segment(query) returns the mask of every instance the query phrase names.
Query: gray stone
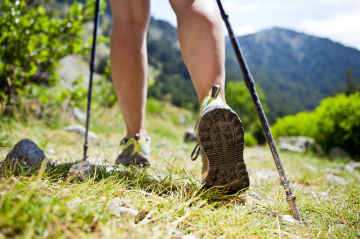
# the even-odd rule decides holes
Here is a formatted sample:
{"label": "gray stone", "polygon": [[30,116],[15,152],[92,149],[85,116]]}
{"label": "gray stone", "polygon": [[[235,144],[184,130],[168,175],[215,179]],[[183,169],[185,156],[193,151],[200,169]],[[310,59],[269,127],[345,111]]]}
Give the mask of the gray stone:
{"label": "gray stone", "polygon": [[86,178],[91,177],[95,174],[94,173],[89,162],[88,161],[84,161],[73,165],[70,169],[67,176],[70,177],[74,176],[79,179],[81,180],[85,180]]}
{"label": "gray stone", "polygon": [[197,142],[196,134],[195,133],[193,129],[189,128],[187,129],[186,130],[186,131],[184,139],[185,142]]}
{"label": "gray stone", "polygon": [[183,233],[177,230],[174,230],[173,233],[173,235],[178,236],[182,235]]}
{"label": "gray stone", "polygon": [[281,151],[288,151],[302,153],[306,152],[303,150],[305,149],[296,146],[285,143],[280,143],[279,146]]}
{"label": "gray stone", "polygon": [[163,141],[161,141],[157,143],[153,146],[156,148],[164,148],[168,146],[167,142]]}
{"label": "gray stone", "polygon": [[139,213],[139,211],[133,208],[121,207],[120,207],[118,203],[114,202],[109,206],[108,210],[109,209],[115,216],[119,217],[124,216],[132,217],[135,218]]}
{"label": "gray stone", "polygon": [[360,168],[360,163],[358,162],[356,163],[355,162],[345,165],[344,169],[350,172],[352,172],[359,168]]}
{"label": "gray stone", "polygon": [[[283,145],[284,150],[288,150],[301,153],[305,151],[311,151],[318,154],[318,155],[322,155],[323,151],[320,145],[316,143],[314,139],[303,136],[292,136],[286,137],[288,136],[283,136],[278,138],[278,142],[280,147],[280,150]],[[295,147],[289,147],[289,145],[293,146]]]}
{"label": "gray stone", "polygon": [[[27,166],[32,167],[37,166],[41,166],[42,162],[46,159],[46,156],[42,150],[32,141],[28,139],[23,139],[17,143],[14,147],[8,154],[5,159],[5,163],[9,163],[13,166],[18,163],[22,166]],[[46,168],[48,169],[51,167],[51,163],[47,162]]]}
{"label": "gray stone", "polygon": [[[90,71],[88,62],[85,62],[80,55],[67,55],[59,61],[59,66],[56,70],[56,71],[59,75],[59,79],[61,84],[63,88],[71,89],[74,81],[80,78],[81,79],[83,83],[82,84],[83,87],[88,87],[89,81]],[[94,73],[94,81],[97,81],[101,79],[101,75],[96,73]]]}
{"label": "gray stone", "polygon": [[340,174],[340,171],[336,169],[330,168],[329,169],[328,167],[324,169],[326,173],[330,173],[336,175]]}
{"label": "gray stone", "polygon": [[328,192],[322,192],[320,193],[319,193],[317,197],[321,200],[325,200],[328,199],[329,195],[328,196]]}
{"label": "gray stone", "polygon": [[279,178],[279,175],[277,171],[275,170],[268,170],[262,169],[264,170],[250,171],[250,175],[255,178],[259,180],[266,180],[270,179]]}
{"label": "gray stone", "polygon": [[332,148],[330,151],[330,158],[334,159],[336,158],[340,158],[345,159],[349,158],[349,155],[344,149],[336,147],[337,148]]}
{"label": "gray stone", "polygon": [[45,151],[50,154],[55,154],[55,150],[53,149],[46,149]]}
{"label": "gray stone", "polygon": [[329,198],[329,195],[330,189],[325,192],[318,193],[317,197],[319,198],[317,199],[324,200],[325,200]]}
{"label": "gray stone", "polygon": [[282,215],[282,219],[285,223],[286,222],[293,224],[296,224],[297,222],[297,220],[290,215]]}
{"label": "gray stone", "polygon": [[187,234],[189,235],[184,235],[180,238],[183,239],[198,239],[198,237],[192,234]]}
{"label": "gray stone", "polygon": [[336,176],[332,174],[328,174],[326,177],[327,180],[331,182],[337,183],[342,185],[346,185],[347,183],[344,178],[342,178],[338,176]]}
{"label": "gray stone", "polygon": [[253,198],[254,198],[258,200],[263,200],[262,196],[258,193],[253,191],[248,191],[247,194]]}
{"label": "gray stone", "polygon": [[[64,131],[67,131],[74,132],[83,136],[85,136],[85,134],[86,128],[83,126],[78,124],[76,125],[68,126],[63,128]],[[99,138],[98,135],[91,131],[90,132],[89,130],[88,135],[89,140],[97,140]]]}
{"label": "gray stone", "polygon": [[78,108],[77,107],[73,107],[72,110],[72,112],[75,118],[80,121],[84,123],[86,122],[86,114]]}
{"label": "gray stone", "polygon": [[313,172],[316,173],[317,173],[318,169],[317,171],[317,168],[309,164],[305,164],[304,163],[303,168]]}

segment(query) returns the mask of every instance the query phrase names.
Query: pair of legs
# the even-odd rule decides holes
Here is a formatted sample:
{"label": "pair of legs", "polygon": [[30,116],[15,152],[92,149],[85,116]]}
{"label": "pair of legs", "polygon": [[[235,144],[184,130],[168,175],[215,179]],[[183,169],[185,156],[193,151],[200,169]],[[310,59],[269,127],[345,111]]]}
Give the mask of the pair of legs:
{"label": "pair of legs", "polygon": [[[132,137],[139,132],[142,137],[147,137],[147,133],[144,125],[144,120],[147,91],[147,71],[148,65],[146,43],[146,36],[150,15],[150,0],[110,0],[113,19],[113,24],[111,38],[111,52],[110,57],[112,77],[117,96],[122,112],[127,130],[126,138]],[[225,53],[224,36],[222,26],[222,20],[220,14],[214,1],[204,0],[170,0],[170,3],[177,16],[178,31],[178,35],[183,59],[188,69],[200,102],[209,95],[213,85],[220,85],[221,89],[219,96],[224,100],[225,68],[224,69]]]}

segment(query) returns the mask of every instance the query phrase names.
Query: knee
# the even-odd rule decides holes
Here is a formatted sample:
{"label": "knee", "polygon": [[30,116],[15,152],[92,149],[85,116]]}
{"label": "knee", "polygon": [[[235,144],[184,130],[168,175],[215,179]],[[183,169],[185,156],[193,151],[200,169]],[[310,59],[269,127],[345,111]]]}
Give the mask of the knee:
{"label": "knee", "polygon": [[121,4],[121,1],[119,1],[119,4],[112,4],[113,26],[113,30],[127,29],[131,29],[137,31],[146,31],[150,16],[150,10],[149,6],[145,5],[127,4]]}
{"label": "knee", "polygon": [[182,19],[183,18],[188,19],[194,17],[201,18],[213,24],[221,24],[221,17],[219,11],[213,1],[205,0],[170,0],[173,9],[176,14],[178,19]]}

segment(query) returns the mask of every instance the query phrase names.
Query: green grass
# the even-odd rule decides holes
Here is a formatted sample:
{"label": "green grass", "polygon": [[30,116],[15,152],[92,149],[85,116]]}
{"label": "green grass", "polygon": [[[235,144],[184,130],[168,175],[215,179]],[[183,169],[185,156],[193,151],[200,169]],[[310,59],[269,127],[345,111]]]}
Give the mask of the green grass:
{"label": "green grass", "polygon": [[[33,119],[27,122],[3,121],[0,126],[2,144],[11,147],[22,138],[30,138],[42,148],[55,166],[49,172],[2,168],[0,182],[0,238],[176,238],[175,230],[185,234],[193,234],[200,238],[360,238],[360,197],[359,174],[338,168],[347,162],[340,160],[334,161],[309,155],[290,153],[281,153],[283,164],[294,190],[301,213],[304,220],[303,224],[292,224],[283,220],[281,216],[290,214],[283,190],[279,183],[278,177],[262,178],[259,172],[276,170],[268,147],[245,148],[245,159],[250,171],[251,186],[248,192],[229,195],[213,190],[202,190],[200,181],[201,159],[193,162],[188,158],[195,144],[189,142],[185,150],[183,140],[185,129],[194,127],[193,115],[185,110],[163,105],[163,110],[167,114],[160,115],[155,112],[147,115],[147,126],[154,145],[161,141],[168,142],[166,147],[153,147],[151,168],[128,168],[120,167],[122,171],[106,172],[105,167],[98,165],[94,168],[96,174],[84,183],[65,176],[73,163],[81,159],[83,141],[82,137],[72,133],[60,129],[70,123],[77,123],[73,120],[60,122],[58,127],[48,127],[45,122]],[[91,120],[91,130],[98,134],[101,139],[91,142],[89,160],[107,161],[112,164],[120,150],[118,143],[125,134],[124,124],[118,109],[95,109]],[[136,218],[126,216],[116,217],[108,207],[113,203],[132,205],[140,212]],[[331,168],[347,182],[346,186],[330,182],[326,178],[328,173],[326,168]],[[316,173],[303,168],[303,164],[310,164],[317,168]],[[0,157],[4,159],[10,148],[0,148]],[[46,149],[55,149],[55,154],[46,153]],[[323,192],[328,192],[327,198],[320,197]],[[254,192],[261,196],[261,200],[253,196]],[[187,122],[178,120],[185,117]]]}

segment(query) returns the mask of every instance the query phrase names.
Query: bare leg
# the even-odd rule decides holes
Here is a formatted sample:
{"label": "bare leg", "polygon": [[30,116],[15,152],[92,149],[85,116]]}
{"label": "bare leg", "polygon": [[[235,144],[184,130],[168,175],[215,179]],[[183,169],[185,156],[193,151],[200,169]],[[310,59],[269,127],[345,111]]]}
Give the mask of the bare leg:
{"label": "bare leg", "polygon": [[111,37],[111,51],[110,58],[112,77],[119,104],[123,115],[127,130],[127,138],[132,137],[139,132],[141,136],[148,136],[144,124],[145,110],[147,91],[147,66],[146,34],[150,13],[150,4],[149,0],[110,0],[113,19],[113,23]]}
{"label": "bare leg", "polygon": [[221,17],[218,9],[213,1],[205,0],[169,0],[177,16],[178,28],[178,32],[182,55],[191,77],[199,99],[200,103],[206,96],[210,95],[211,89],[214,85],[220,85],[221,89],[219,96],[224,100],[225,72],[224,61],[225,63],[225,50],[224,37]]}

